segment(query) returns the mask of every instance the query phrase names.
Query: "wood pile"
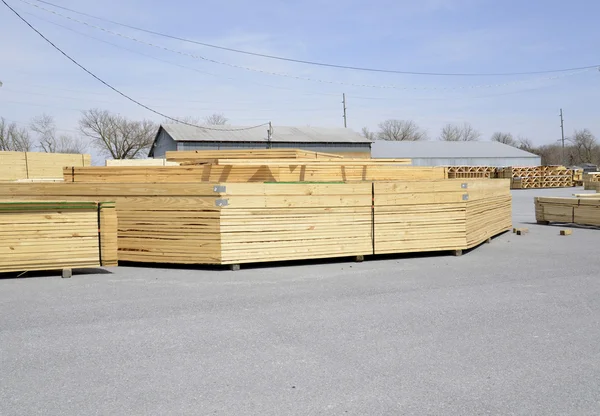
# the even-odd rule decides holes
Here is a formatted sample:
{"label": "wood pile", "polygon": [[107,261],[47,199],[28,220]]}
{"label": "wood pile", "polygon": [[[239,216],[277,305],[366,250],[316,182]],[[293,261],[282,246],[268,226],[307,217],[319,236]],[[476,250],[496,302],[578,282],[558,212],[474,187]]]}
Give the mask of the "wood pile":
{"label": "wood pile", "polygon": [[508,181],[502,180],[497,181],[477,180],[462,181],[458,180],[393,183],[374,183],[375,254],[429,251],[461,250],[471,248],[494,236],[510,229],[512,225],[511,210],[511,197]]}
{"label": "wood pile", "polygon": [[481,166],[448,166],[447,169],[448,174],[448,178],[452,179],[479,178],[497,178],[497,167]]}
{"label": "wood pile", "polygon": [[567,187],[573,187],[573,170],[567,168],[563,166],[537,166],[533,167],[508,167],[498,169],[498,178],[504,178],[511,179],[511,189],[517,189],[548,188]]}
{"label": "wood pile", "polygon": [[584,184],[584,173],[583,169],[573,169],[573,186],[577,187],[579,186],[583,186]]}
{"label": "wood pile", "polygon": [[596,184],[600,183],[600,172],[588,172],[583,174],[583,185],[585,190],[595,190],[596,188]]}
{"label": "wood pile", "polygon": [[570,223],[582,225],[600,226],[600,194],[591,194],[593,195],[579,196],[572,198],[553,198],[539,197],[535,198],[536,219],[539,224],[548,224],[552,222],[565,223]]}
{"label": "wood pile", "polygon": [[25,152],[10,152],[0,151],[0,181],[11,181],[29,179],[29,180],[50,179],[59,179],[63,177],[63,168],[66,166],[73,166],[82,167],[91,165],[91,156],[88,154],[71,154],[49,153]]}
{"label": "wood pile", "polygon": [[253,161],[240,161],[215,159],[203,165],[156,167],[105,167],[65,168],[63,173],[65,182],[88,183],[189,183],[212,182],[337,182],[403,180],[424,180],[443,179],[448,176],[444,167],[425,167],[399,166],[394,162],[385,161],[373,162],[368,158],[361,161],[349,161],[345,160],[335,163],[327,160],[309,162]]}
{"label": "wood pile", "polygon": [[114,200],[118,211],[119,260],[155,263],[210,264],[233,264],[391,253],[444,250],[463,250],[478,244],[497,234],[510,229],[510,194],[507,181],[471,180],[441,180],[388,182],[326,183],[149,183],[142,184],[110,183],[0,184],[0,197],[31,200],[49,199],[68,200]]}
{"label": "wood pile", "polygon": [[[117,220],[115,206],[111,203],[79,202],[60,202],[2,201],[0,205],[0,272],[22,272],[26,271],[83,268],[117,265]],[[18,185],[22,187],[29,185]]]}
{"label": "wood pile", "polygon": [[335,154],[308,151],[297,149],[241,149],[239,150],[207,150],[185,151],[167,151],[165,156],[167,161],[183,163],[188,162],[194,162],[199,160],[216,159],[220,158],[227,159],[303,159],[343,159],[343,156]]}
{"label": "wood pile", "polygon": [[114,160],[108,159],[105,162],[105,166],[166,166],[178,166],[181,164],[178,162],[172,162],[165,159],[160,159],[118,159]]}

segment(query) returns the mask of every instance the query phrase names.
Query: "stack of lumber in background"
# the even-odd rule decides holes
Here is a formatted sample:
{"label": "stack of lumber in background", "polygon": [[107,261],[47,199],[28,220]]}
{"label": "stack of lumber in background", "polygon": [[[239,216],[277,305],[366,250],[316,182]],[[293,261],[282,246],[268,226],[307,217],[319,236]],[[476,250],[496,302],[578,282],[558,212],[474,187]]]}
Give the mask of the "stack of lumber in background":
{"label": "stack of lumber in background", "polygon": [[199,161],[210,159],[304,159],[343,159],[343,156],[335,154],[308,151],[297,149],[242,149],[238,150],[207,150],[185,151],[167,151],[165,156],[167,161],[182,163],[192,163]]}
{"label": "stack of lumber in background", "polygon": [[181,164],[178,162],[167,161],[166,159],[160,159],[120,159],[112,160],[108,159],[104,162],[106,166],[178,166]]}
{"label": "stack of lumber in background", "polygon": [[[1,201],[0,206],[0,272],[14,272],[112,266],[117,265],[117,219],[114,204],[110,203],[80,202],[61,202]],[[24,188],[29,185],[19,185]]]}
{"label": "stack of lumber in background", "polygon": [[115,200],[118,213],[119,260],[155,263],[210,264],[232,264],[390,253],[466,249],[510,228],[510,198],[508,181],[472,180],[442,180],[336,183],[98,183],[0,184],[0,198],[32,200]]}
{"label": "stack of lumber in background", "polygon": [[600,172],[588,172],[583,174],[583,185],[585,190],[595,190],[596,188],[596,184],[600,183]]}
{"label": "stack of lumber in background", "polygon": [[583,169],[573,169],[573,186],[577,187],[579,186],[583,186],[584,184],[584,173]]}
{"label": "stack of lumber in background", "polygon": [[468,180],[445,180],[437,181],[383,183],[374,183],[374,227],[375,231],[374,254],[397,253],[428,251],[461,250],[473,247],[494,236],[510,229],[512,223],[511,214],[511,197],[508,181]]}
{"label": "stack of lumber in background", "polygon": [[452,179],[469,178],[496,178],[497,167],[479,166],[448,166],[447,169],[448,174],[448,178]]}
{"label": "stack of lumber in background", "polygon": [[570,223],[584,225],[600,226],[600,194],[591,194],[587,195],[578,195],[572,198],[555,198],[539,197],[535,198],[536,219],[538,223],[545,224],[552,222]]}
{"label": "stack of lumber in background", "polygon": [[91,165],[91,156],[88,154],[70,154],[48,153],[26,152],[10,152],[0,151],[0,181],[6,181],[27,180],[31,181],[42,180],[61,180],[63,176],[63,167],[70,166],[82,167]]}
{"label": "stack of lumber in background", "polygon": [[175,183],[224,182],[339,182],[395,180],[421,180],[444,179],[448,176],[444,167],[419,167],[405,166],[407,160],[338,159],[299,160],[263,159],[248,160],[226,159],[212,159],[197,163],[204,163],[195,165],[160,167],[108,167],[64,168],[64,178],[65,182],[86,183]]}
{"label": "stack of lumber in background", "polygon": [[508,167],[498,169],[498,178],[504,178],[511,179],[511,189],[517,189],[546,188],[569,187],[573,187],[573,171],[563,166],[536,166],[534,167]]}

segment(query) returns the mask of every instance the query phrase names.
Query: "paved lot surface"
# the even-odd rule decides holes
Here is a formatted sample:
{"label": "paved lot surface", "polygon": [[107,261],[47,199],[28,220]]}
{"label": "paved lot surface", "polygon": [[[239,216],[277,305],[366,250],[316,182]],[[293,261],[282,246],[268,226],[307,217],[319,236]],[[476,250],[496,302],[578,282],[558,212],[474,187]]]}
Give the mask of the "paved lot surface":
{"label": "paved lot surface", "polygon": [[458,258],[447,255],[379,258],[362,263],[330,262],[247,269],[236,272],[196,269],[120,267],[105,274],[80,274],[69,280],[55,276],[0,280],[0,415],[533,415],[600,415],[600,230],[574,228],[573,236],[559,237],[559,227],[534,225],[533,195],[570,195],[574,189],[539,191],[514,191],[514,221],[530,228],[528,236],[506,234]]}

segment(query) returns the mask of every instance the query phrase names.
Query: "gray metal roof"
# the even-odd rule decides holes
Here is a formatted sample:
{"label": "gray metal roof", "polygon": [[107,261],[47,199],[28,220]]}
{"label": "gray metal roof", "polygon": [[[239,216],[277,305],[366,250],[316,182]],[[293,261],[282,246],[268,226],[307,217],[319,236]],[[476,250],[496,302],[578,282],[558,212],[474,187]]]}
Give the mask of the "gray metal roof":
{"label": "gray metal roof", "polygon": [[[160,126],[176,141],[217,141],[240,142],[267,142],[267,126],[252,128],[248,126],[208,126],[211,130],[180,124],[164,124]],[[370,143],[372,142],[353,130],[341,128],[293,127],[273,125],[272,142],[326,143]],[[227,131],[231,129],[247,129],[243,130]]]}
{"label": "gray metal roof", "polygon": [[498,142],[461,142],[427,141],[412,142],[406,141],[387,141],[377,140],[372,143],[371,152],[373,158],[487,158],[540,158],[536,155]]}

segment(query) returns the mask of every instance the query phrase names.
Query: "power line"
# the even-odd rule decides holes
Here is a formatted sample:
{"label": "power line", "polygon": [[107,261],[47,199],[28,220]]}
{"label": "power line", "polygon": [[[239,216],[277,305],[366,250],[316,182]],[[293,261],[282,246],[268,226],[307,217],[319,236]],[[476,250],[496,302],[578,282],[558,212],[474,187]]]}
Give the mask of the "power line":
{"label": "power line", "polygon": [[268,123],[264,123],[259,125],[245,128],[233,129],[217,129],[200,126],[182,121],[167,115],[152,108],[138,101],[114,87],[93,73],[75,60],[46,37],[25,19],[4,0],[1,0],[4,5],[8,8],[20,19],[55,49],[77,66],[94,78],[112,90],[128,100],[149,111],[173,121],[183,124],[207,130],[224,131],[231,131],[248,130],[268,125]]}
{"label": "power line", "polygon": [[[596,68],[600,65],[595,65],[571,68],[556,69],[537,71],[507,72],[501,73],[449,73],[408,71],[352,66],[291,58],[267,54],[253,52],[206,43],[150,30],[114,21],[82,12],[42,0],[35,0],[35,1],[74,13],[124,27],[158,36],[221,50],[265,58],[316,66],[367,72],[388,73],[410,75],[443,76],[504,76],[527,75],[535,75],[575,71]],[[37,6],[24,0],[19,0],[35,7]]]}
{"label": "power line", "polygon": [[[359,84],[340,81],[325,80],[269,71],[220,61],[203,56],[184,52],[148,42],[99,26],[83,21],[74,18],[40,6],[29,2],[25,0],[19,0],[23,2],[39,9],[89,27],[148,46],[162,50],[220,65],[243,70],[304,81],[315,82],[326,84],[349,86],[365,88],[390,89],[401,90],[463,90],[489,88],[508,86],[531,82],[531,80],[524,80],[495,84],[471,85],[456,87],[428,87],[388,85]],[[581,73],[597,68],[597,66],[574,69],[572,71],[579,71],[537,79],[534,81],[552,80]]]}
{"label": "power line", "polygon": [[[79,35],[85,37],[110,45],[116,48],[120,49],[164,63],[203,74],[219,77],[233,81],[241,81],[232,77],[231,77],[200,70],[196,68],[176,63],[166,60],[116,44],[78,31],[74,29],[28,12],[22,12],[43,21],[70,31]],[[295,91],[294,89],[262,83],[251,80],[244,80],[243,82],[280,90],[291,91]],[[338,95],[333,93],[313,92],[302,92],[302,94],[308,95],[331,96],[336,96]],[[43,7],[38,9],[46,11]],[[58,14],[56,15],[67,18],[69,18]]]}

